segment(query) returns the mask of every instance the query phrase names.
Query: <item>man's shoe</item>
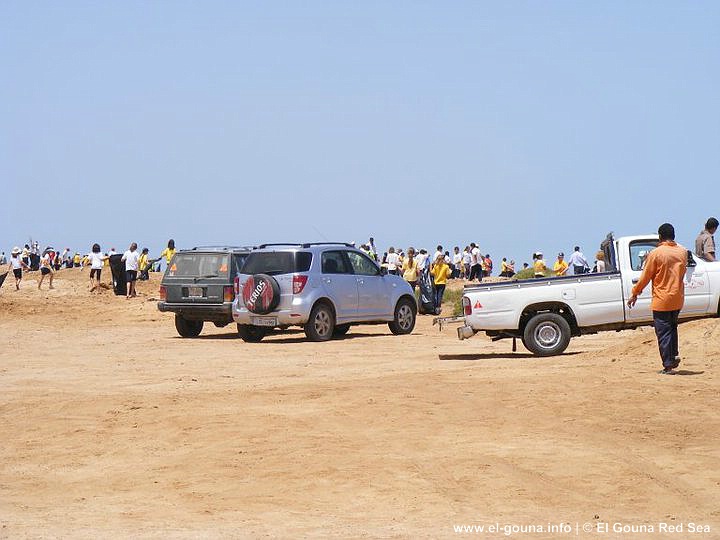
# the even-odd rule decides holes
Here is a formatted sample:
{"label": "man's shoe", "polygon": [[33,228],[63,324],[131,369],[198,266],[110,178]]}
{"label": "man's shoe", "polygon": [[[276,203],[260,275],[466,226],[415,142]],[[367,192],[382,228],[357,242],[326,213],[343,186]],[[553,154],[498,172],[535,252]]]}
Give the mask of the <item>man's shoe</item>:
{"label": "man's shoe", "polygon": [[672,368],[664,368],[664,369],[659,371],[658,373],[662,375],[674,375],[677,373],[675,372],[674,372]]}

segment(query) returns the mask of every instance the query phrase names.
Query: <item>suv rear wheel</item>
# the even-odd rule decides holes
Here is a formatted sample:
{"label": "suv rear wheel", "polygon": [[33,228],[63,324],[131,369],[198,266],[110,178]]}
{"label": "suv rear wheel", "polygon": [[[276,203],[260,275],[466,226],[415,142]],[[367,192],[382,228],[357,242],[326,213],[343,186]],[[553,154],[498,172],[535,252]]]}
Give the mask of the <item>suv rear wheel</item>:
{"label": "suv rear wheel", "polygon": [[175,323],[176,329],[179,335],[186,338],[193,338],[199,336],[203,327],[203,321],[198,321],[185,319],[181,314],[177,313],[175,315]]}
{"label": "suv rear wheel", "polygon": [[327,304],[322,302],[315,305],[312,310],[308,321],[304,327],[305,333],[308,339],[312,341],[326,341],[332,338],[335,327],[335,316],[331,307]]}
{"label": "suv rear wheel", "polygon": [[395,309],[394,320],[388,324],[389,327],[392,333],[396,335],[402,335],[411,333],[414,328],[416,320],[417,307],[415,302],[407,298],[401,298]]}
{"label": "suv rear wheel", "polygon": [[238,324],[237,328],[239,336],[246,342],[256,343],[261,341],[267,333],[267,328],[250,325],[244,325]]}

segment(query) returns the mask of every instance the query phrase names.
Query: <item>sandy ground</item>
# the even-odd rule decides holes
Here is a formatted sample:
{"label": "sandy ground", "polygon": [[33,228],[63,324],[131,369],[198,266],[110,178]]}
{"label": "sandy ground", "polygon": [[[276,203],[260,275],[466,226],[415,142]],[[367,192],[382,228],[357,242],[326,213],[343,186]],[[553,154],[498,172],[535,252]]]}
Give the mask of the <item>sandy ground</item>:
{"label": "sandy ground", "polygon": [[[129,301],[107,291],[95,296],[87,292],[86,275],[69,269],[58,273],[54,291],[38,291],[31,276],[18,293],[9,281],[0,293],[0,538],[114,538],[119,537],[182,538],[308,537],[455,538],[454,525],[541,525],[570,523],[573,534],[515,534],[516,538],[682,538],[677,534],[575,533],[576,524],[619,523],[630,525],[707,524],[713,528],[697,538],[720,538],[720,378],[720,320],[710,319],[681,325],[682,376],[661,376],[653,329],[576,338],[565,355],[547,359],[533,358],[521,348],[513,355],[509,341],[493,343],[481,336],[460,343],[452,327],[441,333],[423,316],[411,336],[393,337],[385,325],[352,328],[346,339],[320,344],[306,342],[302,333],[293,330],[250,345],[236,338],[233,327],[205,329],[198,340],[178,338],[170,315],[158,313],[155,302],[159,276],[140,286],[141,296]],[[483,533],[475,537],[507,538],[503,533]]]}

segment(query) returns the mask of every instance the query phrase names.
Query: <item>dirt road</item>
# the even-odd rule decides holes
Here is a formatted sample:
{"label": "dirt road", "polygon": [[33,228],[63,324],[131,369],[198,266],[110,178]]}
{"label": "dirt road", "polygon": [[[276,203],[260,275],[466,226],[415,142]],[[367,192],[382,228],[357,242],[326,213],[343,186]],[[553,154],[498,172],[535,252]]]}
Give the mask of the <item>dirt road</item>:
{"label": "dirt road", "polygon": [[[306,342],[301,331],[273,335],[256,345],[237,340],[233,327],[206,329],[198,340],[177,338],[171,317],[155,310],[156,281],[140,284],[141,297],[131,300],[87,293],[84,274],[71,270],[58,273],[55,291],[37,291],[32,277],[18,293],[6,282],[0,294],[0,538],[51,537],[74,538],[123,537],[323,537],[422,538],[455,537],[454,525],[614,524],[700,523],[713,528],[700,538],[720,538],[720,381],[720,320],[712,319],[681,325],[682,376],[661,376],[653,329],[590,336],[574,340],[567,354],[549,359],[533,358],[522,349],[513,355],[509,342],[492,343],[483,336],[459,343],[452,328],[439,333],[424,316],[411,336],[392,336],[386,326],[356,327],[344,339],[320,344]],[[578,538],[628,538],[628,534],[584,534]],[[562,534],[517,534],[518,538],[560,538]],[[679,538],[659,532],[641,538]]]}

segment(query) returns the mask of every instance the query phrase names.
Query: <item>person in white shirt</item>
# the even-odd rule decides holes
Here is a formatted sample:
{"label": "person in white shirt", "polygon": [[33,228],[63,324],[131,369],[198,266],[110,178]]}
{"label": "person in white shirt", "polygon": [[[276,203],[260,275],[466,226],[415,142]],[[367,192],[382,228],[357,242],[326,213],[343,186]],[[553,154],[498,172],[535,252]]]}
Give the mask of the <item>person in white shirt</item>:
{"label": "person in white shirt", "polygon": [[371,237],[369,238],[368,247],[369,255],[373,260],[378,261],[378,251],[375,245],[374,239],[375,238]]}
{"label": "person in white shirt", "polygon": [[452,278],[456,279],[461,277],[462,255],[459,250],[459,246],[455,246],[451,261],[452,263]]}
{"label": "person in white shirt", "polygon": [[430,259],[432,265],[436,261],[439,256],[444,257],[443,247],[442,245],[438,245],[436,249],[436,251],[432,258],[433,259]]}
{"label": "person in white shirt", "polygon": [[125,263],[127,290],[127,298],[134,297],[136,296],[136,285],[139,262],[139,254],[137,250],[137,245],[134,241],[123,255],[122,259]]}
{"label": "person in white shirt", "polygon": [[392,245],[389,249],[386,260],[387,267],[388,269],[388,273],[395,275],[398,275],[398,265],[400,261],[399,255],[395,251],[395,249]]}
{"label": "person in white shirt", "polygon": [[471,257],[471,261],[470,274],[468,278],[471,281],[476,278],[480,281],[482,280],[482,257],[481,252],[474,242],[470,244],[471,249],[470,253]]}
{"label": "person in white shirt", "polygon": [[574,251],[568,261],[569,266],[573,268],[574,275],[580,274],[584,274],[588,272],[590,268],[588,263],[586,259],[581,251],[579,246],[575,246]]}
{"label": "person in white shirt", "polygon": [[21,250],[16,246],[11,252],[11,256],[8,267],[9,270],[12,270],[15,279],[16,285],[16,290],[19,290],[19,286],[23,276],[23,268],[29,271],[29,266],[24,262],[20,256]]}
{"label": "person in white shirt", "polygon": [[596,262],[594,271],[598,273],[602,273],[607,271],[605,260],[605,256],[603,251],[598,251],[596,255]]}
{"label": "person in white shirt", "polygon": [[40,259],[40,263],[39,268],[41,273],[41,277],[38,283],[38,289],[40,289],[45,277],[49,275],[49,289],[54,289],[53,283],[54,273],[51,263],[49,252],[46,251]]}
{"label": "person in white shirt", "polygon": [[471,264],[472,257],[470,253],[470,247],[466,246],[463,251],[462,256],[462,264],[461,275],[462,279],[466,279],[469,275]]}
{"label": "person in white shirt", "polygon": [[424,271],[424,270],[426,266],[428,255],[427,256],[427,251],[424,249],[420,249],[420,252],[416,255],[415,260],[417,263],[419,273],[420,272]]}
{"label": "person in white shirt", "polygon": [[90,292],[92,292],[99,288],[101,280],[101,273],[105,261],[108,257],[101,253],[101,249],[99,244],[95,243],[92,247],[91,251],[87,256],[91,268],[90,273],[90,281],[91,285]]}

